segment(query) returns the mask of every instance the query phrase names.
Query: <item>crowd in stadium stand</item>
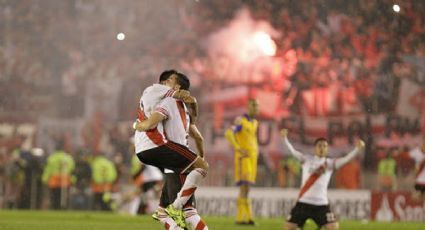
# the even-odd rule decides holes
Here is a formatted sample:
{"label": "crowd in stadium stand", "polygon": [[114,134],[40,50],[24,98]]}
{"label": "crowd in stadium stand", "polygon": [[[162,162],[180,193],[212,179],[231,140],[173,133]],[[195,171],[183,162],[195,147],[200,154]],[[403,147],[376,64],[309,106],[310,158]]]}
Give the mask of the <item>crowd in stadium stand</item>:
{"label": "crowd in stadium stand", "polygon": [[[277,40],[277,56],[288,57],[295,51],[297,62],[297,68],[286,76],[291,82],[291,89],[300,91],[311,88],[333,85],[348,92],[353,91],[363,105],[364,110],[368,112],[386,112],[392,110],[397,97],[399,78],[406,77],[416,78],[413,64],[403,61],[406,56],[417,57],[419,61],[425,55],[423,3],[410,1],[400,2],[402,9],[400,13],[392,12],[391,4],[383,1],[363,1],[344,3],[337,1],[245,1],[238,3],[231,3],[227,1],[201,2],[188,11],[183,3],[174,3],[178,11],[182,26],[161,37],[161,44],[145,47],[143,38],[138,41],[128,41],[128,45],[119,47],[108,45],[108,35],[112,32],[109,27],[112,20],[96,21],[94,13],[97,7],[107,13],[109,8],[96,1],[91,3],[77,1],[71,3],[56,2],[52,4],[44,2],[34,4],[17,0],[14,7],[3,7],[0,13],[4,20],[0,29],[6,36],[2,37],[0,64],[2,71],[1,96],[3,111],[14,111],[8,113],[20,113],[19,109],[27,111],[51,110],[48,105],[55,102],[60,105],[54,98],[79,100],[71,96],[84,94],[84,85],[88,78],[104,78],[113,77],[138,79],[157,74],[157,69],[167,63],[161,63],[163,55],[167,55],[170,63],[176,64],[176,59],[180,59],[184,69],[196,69],[195,60],[207,58],[201,46],[195,43],[231,20],[236,10],[244,6],[249,8],[255,19],[268,21],[282,34]],[[50,8],[65,8],[66,12],[52,10],[44,11],[43,4],[49,4]],[[299,96],[293,104],[293,112],[299,111]],[[183,29],[189,31],[175,38],[174,34]],[[136,33],[139,27],[129,28],[129,34]],[[93,39],[99,43],[85,47],[84,42],[93,44]],[[207,74],[208,70],[202,69],[198,75]],[[136,17],[134,24],[144,19]],[[51,23],[52,18],[62,23]],[[23,96],[29,94],[34,96],[30,99]],[[417,81],[424,82],[423,77],[418,77]],[[147,61],[147,56],[157,61]],[[91,21],[90,25],[85,24],[84,20]],[[57,116],[62,114],[49,111]],[[138,14],[134,9],[130,14]],[[139,54],[133,50],[143,50]],[[8,118],[17,116],[6,114]],[[118,52],[119,48],[127,52]],[[158,19],[158,23],[165,23]]]}
{"label": "crowd in stadium stand", "polygon": [[[389,2],[381,1],[357,1],[353,2],[333,1],[273,1],[248,1],[252,13],[256,18],[270,21],[283,35],[278,42],[278,55],[286,56],[290,52],[295,51],[298,62],[298,68],[290,78],[294,86],[300,90],[333,85],[348,91],[353,90],[363,105],[364,110],[368,112],[385,112],[392,111],[397,100],[399,82],[401,77],[414,77],[414,66],[410,63],[404,62],[403,57],[408,56],[425,57],[425,43],[424,18],[421,12],[424,7],[423,3],[408,1],[401,2],[403,11],[398,14],[393,11]],[[299,101],[293,104],[294,106],[300,105]]]}
{"label": "crowd in stadium stand", "polygon": [[[131,35],[139,33],[137,25],[150,18],[140,17],[141,3],[131,3],[124,11],[131,16],[126,31],[129,37],[127,45],[113,46],[109,44],[115,37],[114,13],[121,13],[101,1],[3,1],[0,5],[0,95],[0,123],[36,122],[43,117],[64,118],[84,118],[88,125],[93,125],[90,135],[95,139],[78,146],[69,143],[69,151],[78,163],[85,164],[91,154],[102,152],[115,161],[120,175],[125,176],[129,174],[123,164],[129,164],[131,153],[131,129],[119,129],[118,121],[129,121],[133,119],[134,105],[142,87],[138,84],[130,84],[145,79],[156,78],[162,67],[168,65],[203,76],[209,73],[207,66],[199,67],[208,57],[198,42],[230,21],[238,9],[246,6],[256,20],[266,20],[283,35],[276,39],[277,56],[288,59],[296,57],[296,70],[284,74],[292,85],[281,93],[288,98],[294,89],[297,93],[290,104],[290,113],[301,113],[301,91],[313,88],[333,85],[345,92],[353,92],[360,102],[364,113],[382,113],[394,111],[398,96],[400,78],[410,78],[423,87],[425,83],[424,74],[420,75],[415,64],[416,60],[423,69],[425,61],[425,1],[400,1],[401,11],[396,14],[392,9],[392,2],[375,0],[343,1],[334,0],[262,1],[249,0],[243,1],[201,1],[188,10],[186,3],[175,1],[164,9],[177,14],[181,23],[166,34],[160,34],[160,45],[153,41],[152,37],[131,40]],[[2,134],[0,138],[0,181],[7,181],[15,184],[0,193],[13,196],[13,205],[3,201],[3,207],[30,207],[26,195],[20,192],[24,188],[26,176],[34,170],[40,173],[45,159],[28,164],[32,156],[25,153],[30,149],[22,149],[22,139],[17,133],[7,137]],[[121,102],[120,112],[111,125],[97,129],[85,112],[84,101],[90,90],[86,85],[91,79],[105,80],[119,78],[128,88],[117,94],[116,100]],[[406,155],[407,147],[389,148],[373,147],[373,153],[377,156],[371,173],[377,173],[382,159],[394,159],[394,173],[399,180],[389,185],[382,185],[387,189],[396,189],[397,184],[414,183],[405,179],[413,173],[412,161]],[[296,187],[299,182],[299,167],[287,159],[283,159],[279,168],[274,168],[272,185],[285,187],[292,186]],[[336,186],[347,186],[351,188],[364,188],[363,182],[355,181],[347,185],[339,184],[346,179],[336,177]],[[200,81],[193,89],[199,96],[203,96],[201,89],[210,83]],[[347,170],[355,174],[360,172],[354,161]],[[102,21],[96,20],[96,12],[105,13],[106,19]],[[145,28],[144,34],[155,33],[157,27]],[[154,23],[165,24],[163,17],[155,17]],[[88,169],[78,176],[90,178]],[[96,149],[100,143],[109,145],[101,149]],[[86,180],[81,186],[90,186]],[[264,165],[265,171],[271,170]]]}

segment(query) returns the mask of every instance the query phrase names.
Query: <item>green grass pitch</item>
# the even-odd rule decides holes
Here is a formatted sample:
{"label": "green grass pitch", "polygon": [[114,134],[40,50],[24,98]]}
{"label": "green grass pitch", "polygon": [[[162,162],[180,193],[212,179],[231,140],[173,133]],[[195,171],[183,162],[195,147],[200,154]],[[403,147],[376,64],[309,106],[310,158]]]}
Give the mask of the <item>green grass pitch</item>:
{"label": "green grass pitch", "polygon": [[[133,217],[110,213],[88,212],[62,212],[40,211],[16,211],[0,210],[0,230],[160,230],[164,229],[159,223],[150,218],[150,216],[141,216]],[[210,230],[248,230],[252,229],[279,230],[283,230],[283,219],[258,219],[259,226],[238,226],[234,225],[234,217],[205,217],[205,220]],[[425,229],[425,223],[384,223],[370,222],[366,224],[354,221],[342,221],[340,224],[340,229],[383,229],[387,230],[394,229]],[[310,223],[303,229],[316,229],[314,224]]]}

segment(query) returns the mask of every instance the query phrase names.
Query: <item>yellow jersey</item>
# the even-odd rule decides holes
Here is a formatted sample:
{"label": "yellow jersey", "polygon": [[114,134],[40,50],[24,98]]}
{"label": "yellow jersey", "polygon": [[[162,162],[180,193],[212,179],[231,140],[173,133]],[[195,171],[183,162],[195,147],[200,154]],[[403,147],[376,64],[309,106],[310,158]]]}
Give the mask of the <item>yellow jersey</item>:
{"label": "yellow jersey", "polygon": [[258,122],[255,118],[251,118],[246,114],[242,116],[237,118],[235,122],[235,126],[233,130],[235,138],[240,147],[247,150],[250,154],[258,154],[258,143],[257,136]]}
{"label": "yellow jersey", "polygon": [[258,122],[256,119],[252,118],[246,114],[235,119],[235,125],[230,129],[226,131],[226,137],[230,142],[234,148],[239,148],[247,150],[249,156],[242,155],[239,151],[235,151],[234,160],[235,165],[234,178],[237,185],[241,185],[245,183],[254,184],[256,180],[257,168],[258,145],[257,136]]}

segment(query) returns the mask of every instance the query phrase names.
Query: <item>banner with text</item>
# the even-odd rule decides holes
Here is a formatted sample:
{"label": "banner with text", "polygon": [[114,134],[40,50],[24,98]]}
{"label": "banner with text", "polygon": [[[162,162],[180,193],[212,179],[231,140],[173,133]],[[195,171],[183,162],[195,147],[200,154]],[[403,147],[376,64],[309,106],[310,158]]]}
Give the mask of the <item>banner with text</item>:
{"label": "banner with text", "polygon": [[[262,188],[261,188],[253,188],[250,193],[254,215],[257,217],[277,217],[286,218],[290,212],[296,201],[298,193],[297,189]],[[220,187],[200,187],[196,194],[197,208],[201,215],[224,216],[236,216],[236,199],[239,191],[238,188]],[[354,191],[348,190],[329,190],[328,194],[330,199],[331,208],[340,219],[346,219],[359,220],[368,219],[370,215],[370,191],[366,190],[358,190]]]}
{"label": "banner with text", "polygon": [[423,221],[425,220],[425,202],[419,200],[412,197],[412,192],[372,192],[371,197],[371,219],[378,221]]}

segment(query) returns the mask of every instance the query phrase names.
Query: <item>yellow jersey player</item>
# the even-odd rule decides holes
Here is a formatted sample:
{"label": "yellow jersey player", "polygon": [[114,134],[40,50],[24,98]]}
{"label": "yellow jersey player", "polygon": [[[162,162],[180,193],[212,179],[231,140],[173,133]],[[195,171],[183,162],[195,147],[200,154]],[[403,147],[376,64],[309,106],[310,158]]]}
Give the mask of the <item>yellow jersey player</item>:
{"label": "yellow jersey player", "polygon": [[249,99],[248,104],[248,113],[236,118],[233,126],[225,131],[225,138],[231,143],[235,151],[234,157],[235,167],[234,175],[236,184],[240,189],[239,195],[237,201],[237,207],[236,224],[245,225],[255,225],[253,218],[251,201],[248,197],[250,186],[254,184],[256,180],[257,167],[258,149],[257,133],[258,121],[254,118],[258,113],[258,103],[256,99]]}

